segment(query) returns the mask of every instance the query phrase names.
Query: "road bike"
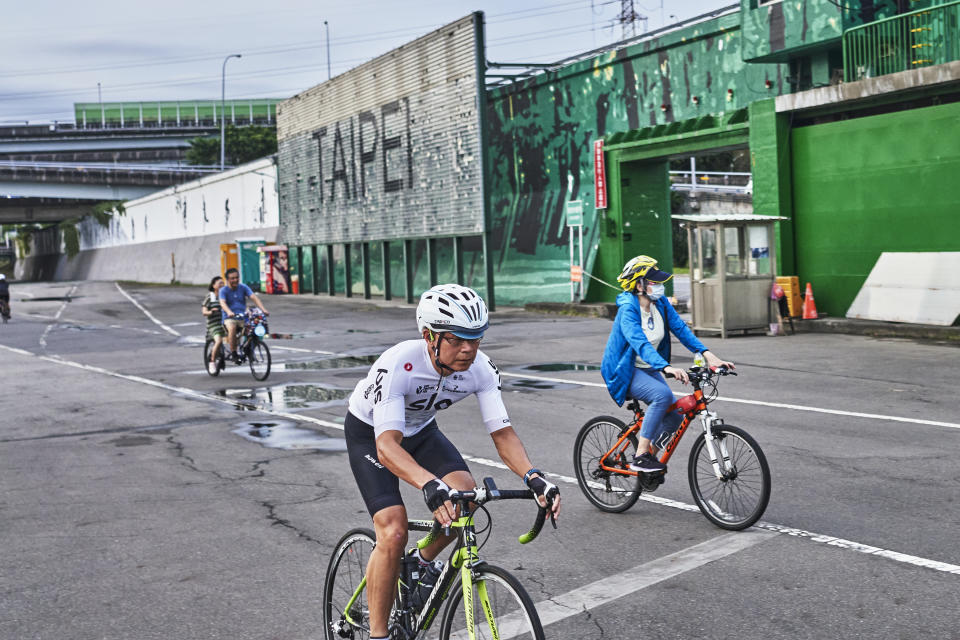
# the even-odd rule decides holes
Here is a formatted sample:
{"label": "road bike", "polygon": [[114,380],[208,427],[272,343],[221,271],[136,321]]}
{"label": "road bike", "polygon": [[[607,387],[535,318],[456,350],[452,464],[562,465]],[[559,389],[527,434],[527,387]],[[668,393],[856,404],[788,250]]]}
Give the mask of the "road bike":
{"label": "road bike", "polygon": [[[264,340],[269,330],[266,317],[259,309],[253,308],[242,314],[238,314],[234,317],[244,322],[241,334],[238,338],[238,348],[232,355],[231,359],[234,364],[241,365],[245,362],[249,364],[252,376],[259,381],[266,380],[270,373],[272,362],[269,348]],[[203,356],[204,360],[204,366],[210,376],[217,376],[225,368],[226,364],[225,348],[223,342],[218,349],[215,361],[216,366],[212,369],[208,366],[211,361],[211,351],[215,340],[208,337],[205,344]]]}
{"label": "road bike", "polygon": [[[688,370],[693,393],[677,400],[668,410],[681,412],[683,419],[675,432],[665,434],[657,445],[660,450],[659,461],[666,464],[689,426],[697,418],[703,430],[693,444],[688,463],[688,478],[694,501],[705,517],[719,527],[730,530],[742,530],[754,524],[763,514],[770,498],[771,478],[767,461],[758,443],[741,428],[727,424],[707,407],[717,396],[717,384],[720,376],[737,375],[725,367],[709,368],[696,366]],[[579,486],[589,501],[600,510],[614,513],[623,512],[635,504],[643,491],[654,492],[664,481],[665,473],[645,473],[628,469],[636,451],[644,413],[637,399],[631,399],[627,407],[634,413],[633,423],[626,425],[616,417],[602,416],[591,419],[580,430],[574,445],[574,465]]]}
{"label": "road bike", "polygon": [[[535,499],[530,490],[498,490],[492,478],[485,478],[482,486],[469,491],[451,491],[450,498],[461,514],[450,526],[456,530],[456,542],[434,585],[426,596],[419,592],[416,597],[418,560],[408,552],[402,560],[394,603],[388,623],[391,640],[411,640],[425,637],[445,602],[446,606],[440,619],[437,638],[462,640],[495,639],[544,640],[543,629],[533,601],[518,580],[504,569],[480,560],[479,551],[489,538],[493,520],[484,505],[493,501],[507,499]],[[338,542],[327,569],[323,598],[323,615],[326,640],[364,640],[369,638],[369,611],[366,596],[366,566],[376,542],[373,530],[359,527],[350,531]],[[430,532],[416,544],[418,549],[426,548],[441,532],[440,524],[429,520],[408,520],[408,531]],[[532,529],[518,538],[523,545],[538,537],[549,510],[539,507]],[[487,513],[488,525],[478,532],[473,518],[479,509]],[[485,531],[488,536],[478,545],[477,536]],[[459,578],[460,589],[450,589]]]}

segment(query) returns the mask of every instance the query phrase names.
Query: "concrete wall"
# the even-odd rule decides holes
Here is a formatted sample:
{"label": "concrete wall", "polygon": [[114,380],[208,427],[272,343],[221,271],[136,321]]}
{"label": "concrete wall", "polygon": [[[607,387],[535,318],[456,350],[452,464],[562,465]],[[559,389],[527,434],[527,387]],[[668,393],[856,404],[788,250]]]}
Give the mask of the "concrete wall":
{"label": "concrete wall", "polygon": [[218,174],[166,189],[126,203],[124,215],[115,214],[107,227],[89,217],[79,225],[80,252],[72,258],[63,255],[55,228],[36,233],[30,255],[19,260],[14,275],[20,280],[125,280],[166,283],[176,280],[183,283],[207,284],[212,276],[220,272],[220,244],[233,243],[239,238],[262,238],[269,242],[276,242],[279,226],[279,210],[276,186],[276,163],[273,157],[258,160]]}
{"label": "concrete wall", "polygon": [[[52,279],[57,280],[124,280],[144,282],[168,283],[174,280],[187,284],[208,284],[213,275],[220,273],[219,248],[220,243],[233,243],[237,237],[253,237],[254,233],[225,232],[156,242],[133,244],[82,251],[71,259],[62,254],[29,256],[18,264],[17,279],[24,280]],[[256,235],[271,243],[277,240],[278,226],[257,229]]]}

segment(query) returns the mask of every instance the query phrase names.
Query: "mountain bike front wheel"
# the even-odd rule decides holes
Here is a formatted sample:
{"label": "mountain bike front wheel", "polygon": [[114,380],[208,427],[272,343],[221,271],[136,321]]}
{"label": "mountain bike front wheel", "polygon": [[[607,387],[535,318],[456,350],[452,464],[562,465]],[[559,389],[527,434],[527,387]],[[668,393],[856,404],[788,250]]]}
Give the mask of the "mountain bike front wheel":
{"label": "mountain bike front wheel", "polygon": [[354,598],[357,589],[365,575],[368,561],[375,545],[375,535],[373,531],[365,528],[358,528],[350,531],[337,543],[327,570],[322,601],[324,636],[327,640],[341,640],[345,637],[363,640],[369,637],[369,610],[365,588]]}
{"label": "mountain bike front wheel", "polygon": [[271,357],[269,349],[265,343],[258,339],[254,338],[250,344],[247,356],[252,376],[259,381],[265,380],[269,375],[271,368]]}
{"label": "mountain bike front wheel", "polygon": [[[598,508],[606,512],[617,513],[625,511],[635,504],[641,493],[638,476],[634,473],[629,474],[608,470],[612,468],[626,471],[637,450],[637,440],[634,435],[628,436],[612,454],[607,456],[628,428],[621,420],[608,416],[599,416],[588,421],[581,429],[576,439],[574,449],[574,467],[579,486],[589,501]],[[603,458],[606,469],[600,466]]]}
{"label": "mountain bike front wheel", "polygon": [[[470,587],[472,594],[472,611],[465,610],[462,585],[456,582],[451,588],[449,602],[444,612],[440,630],[440,640],[491,640],[495,638],[509,638],[519,640],[544,640],[544,634],[541,623],[532,599],[516,578],[502,568],[484,563],[473,569],[473,579]],[[468,620],[473,624],[473,635],[468,631]]]}
{"label": "mountain bike front wheel", "polygon": [[689,482],[694,500],[705,517],[717,526],[729,530],[742,530],[752,525],[762,516],[769,501],[771,486],[770,471],[764,455],[756,441],[742,429],[727,424],[713,429],[716,436],[714,447],[719,457],[724,449],[733,467],[718,479],[706,445],[705,435],[701,434],[693,444],[688,465]]}

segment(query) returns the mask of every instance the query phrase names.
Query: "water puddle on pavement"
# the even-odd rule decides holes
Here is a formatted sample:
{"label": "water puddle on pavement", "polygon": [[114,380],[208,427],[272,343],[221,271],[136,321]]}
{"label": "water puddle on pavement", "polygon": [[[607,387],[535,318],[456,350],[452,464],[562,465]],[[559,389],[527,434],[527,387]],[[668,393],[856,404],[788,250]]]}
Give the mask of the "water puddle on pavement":
{"label": "water puddle on pavement", "polygon": [[550,390],[560,390],[575,389],[582,386],[575,383],[562,383],[532,379],[507,377],[502,379],[502,390],[518,393],[532,393]]}
{"label": "water puddle on pavement", "polygon": [[352,390],[313,384],[298,384],[294,383],[255,388],[235,388],[223,389],[215,391],[216,395],[238,401],[250,409],[265,407],[280,410],[324,408],[333,406],[344,405]]}
{"label": "water puddle on pavement", "polygon": [[379,355],[361,355],[359,356],[345,356],[298,362],[290,362],[282,363],[282,370],[290,371],[293,370],[318,370],[339,369],[367,367],[376,361]]}
{"label": "water puddle on pavement", "polygon": [[545,363],[541,364],[535,364],[525,365],[515,368],[521,371],[546,372],[573,371],[599,371],[601,365],[581,363]]}
{"label": "water puddle on pavement", "polygon": [[281,421],[255,421],[240,423],[231,432],[251,441],[266,447],[290,450],[302,450],[309,449],[321,451],[334,452],[346,451],[346,444],[344,438],[330,437],[311,429],[298,426],[291,422]]}

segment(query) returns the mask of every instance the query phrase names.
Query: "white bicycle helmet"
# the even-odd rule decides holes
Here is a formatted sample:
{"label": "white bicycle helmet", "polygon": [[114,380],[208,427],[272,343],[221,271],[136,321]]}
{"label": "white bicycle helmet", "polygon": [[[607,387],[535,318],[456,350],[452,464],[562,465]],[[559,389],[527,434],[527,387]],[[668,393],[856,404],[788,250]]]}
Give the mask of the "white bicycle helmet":
{"label": "white bicycle helmet", "polygon": [[418,330],[422,333],[423,329],[429,329],[436,332],[450,332],[463,339],[476,339],[482,337],[489,324],[489,315],[484,301],[473,289],[457,284],[444,284],[433,287],[422,294],[417,309]]}

